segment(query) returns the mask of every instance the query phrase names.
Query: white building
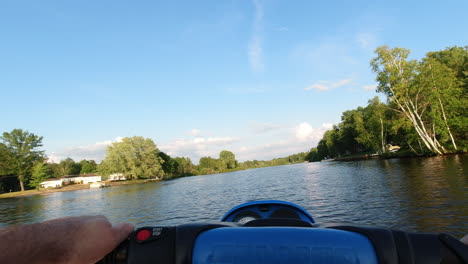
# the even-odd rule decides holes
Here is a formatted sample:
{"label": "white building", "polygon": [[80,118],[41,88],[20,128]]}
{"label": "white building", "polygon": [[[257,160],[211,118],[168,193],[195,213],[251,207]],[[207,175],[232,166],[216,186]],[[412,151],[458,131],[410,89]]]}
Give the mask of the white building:
{"label": "white building", "polygon": [[126,180],[126,177],[121,173],[116,173],[109,175],[108,179],[109,181],[113,181]]}
{"label": "white building", "polygon": [[102,179],[102,177],[95,174],[83,174],[85,175],[73,176],[68,176],[64,178],[63,177],[64,183],[65,183],[86,184],[96,182],[100,182]]}
{"label": "white building", "polygon": [[68,176],[58,179],[49,179],[40,183],[42,189],[43,188],[51,188],[60,187],[66,184],[74,183],[75,184],[87,184],[97,182],[101,182],[102,178],[103,177],[93,174],[84,174],[86,175],[72,176]]}
{"label": "white building", "polygon": [[46,181],[44,181],[40,183],[41,188],[50,188],[61,187],[63,184],[63,179],[49,179]]}

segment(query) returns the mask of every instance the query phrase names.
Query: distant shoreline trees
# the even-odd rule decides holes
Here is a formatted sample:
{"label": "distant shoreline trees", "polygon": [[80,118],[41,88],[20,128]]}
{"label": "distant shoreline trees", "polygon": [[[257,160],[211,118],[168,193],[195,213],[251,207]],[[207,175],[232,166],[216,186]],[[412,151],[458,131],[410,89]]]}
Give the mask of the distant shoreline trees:
{"label": "distant shoreline trees", "polygon": [[[299,153],[283,158],[279,158],[268,161],[254,161],[238,162],[233,152],[226,150],[220,151],[219,158],[201,157],[198,165],[194,165],[188,157],[172,157],[158,149],[156,144],[150,138],[136,137],[128,137],[119,142],[115,142],[107,147],[105,159],[99,164],[92,160],[83,160],[76,162],[70,158],[66,158],[57,163],[48,163],[42,151],[36,150],[41,146],[42,138],[26,131],[14,129],[10,134],[5,132],[2,139],[5,143],[0,143],[0,193],[18,189],[14,186],[21,185],[19,190],[23,191],[28,187],[40,189],[40,183],[48,179],[74,175],[97,173],[105,178],[114,173],[123,174],[128,180],[143,179],[168,180],[181,177],[227,172],[247,169],[290,164],[304,161],[307,153]],[[23,158],[21,164],[26,164],[21,171],[14,163]],[[9,180],[7,185],[5,179],[14,177],[18,180],[13,183]],[[14,147],[8,142],[24,142]],[[14,153],[23,153],[16,157]],[[24,152],[19,152],[17,148]]]}
{"label": "distant shoreline trees", "polygon": [[367,106],[343,112],[341,122],[325,133],[316,148],[312,148],[306,159],[310,161],[317,161],[328,158],[333,158],[360,153],[377,153],[381,154],[387,152],[389,144],[399,145],[414,155],[440,155],[458,152],[467,152],[468,146],[468,47],[451,47],[442,51],[430,52],[420,61],[408,59],[410,51],[406,49],[383,46],[376,49],[376,56],[371,62],[372,69],[377,75],[376,79],[378,83],[377,91],[385,95],[387,99],[387,103],[381,103],[377,96],[369,101]]}

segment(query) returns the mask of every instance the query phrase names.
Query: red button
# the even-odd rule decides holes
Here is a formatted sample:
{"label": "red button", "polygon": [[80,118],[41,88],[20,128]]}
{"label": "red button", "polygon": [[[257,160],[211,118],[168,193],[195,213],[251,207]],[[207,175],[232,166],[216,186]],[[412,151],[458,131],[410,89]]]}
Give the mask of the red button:
{"label": "red button", "polygon": [[137,240],[142,241],[144,241],[151,237],[151,231],[146,229],[144,229],[139,231],[138,231],[136,235]]}

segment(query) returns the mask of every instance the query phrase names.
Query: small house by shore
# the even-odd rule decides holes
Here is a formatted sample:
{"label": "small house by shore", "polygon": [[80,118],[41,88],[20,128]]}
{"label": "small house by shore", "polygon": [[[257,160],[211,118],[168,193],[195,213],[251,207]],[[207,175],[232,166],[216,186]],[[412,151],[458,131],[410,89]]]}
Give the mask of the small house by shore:
{"label": "small house by shore", "polygon": [[83,174],[81,175],[71,175],[65,176],[63,177],[64,181],[64,184],[74,183],[77,184],[85,184],[102,181],[102,177],[98,175],[94,174]]}
{"label": "small house by shore", "polygon": [[98,175],[94,174],[83,174],[81,175],[68,175],[58,179],[49,179],[45,181],[41,182],[41,184],[40,184],[42,188],[48,188],[52,187],[54,188],[73,183],[74,184],[87,184],[96,182],[100,182],[102,181],[102,177]]}
{"label": "small house by shore", "polygon": [[46,181],[44,181],[40,183],[41,188],[52,188],[61,187],[63,184],[63,179],[51,178],[53,179],[49,179]]}
{"label": "small house by shore", "polygon": [[122,174],[124,173],[115,173],[110,175],[109,174],[108,180],[111,181],[121,181],[126,180],[126,177]]}

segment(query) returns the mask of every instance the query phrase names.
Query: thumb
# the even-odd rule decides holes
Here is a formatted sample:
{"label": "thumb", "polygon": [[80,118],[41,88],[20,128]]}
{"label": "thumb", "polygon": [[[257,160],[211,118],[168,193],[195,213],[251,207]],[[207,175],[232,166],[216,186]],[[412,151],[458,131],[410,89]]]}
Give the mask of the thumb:
{"label": "thumb", "polygon": [[132,231],[134,231],[134,227],[132,224],[128,223],[121,223],[123,224],[119,224],[113,227],[112,228],[113,233],[116,244],[117,245],[123,241],[129,236]]}
{"label": "thumb", "polygon": [[466,235],[462,238],[460,239],[462,243],[463,243],[468,246],[468,234]]}

